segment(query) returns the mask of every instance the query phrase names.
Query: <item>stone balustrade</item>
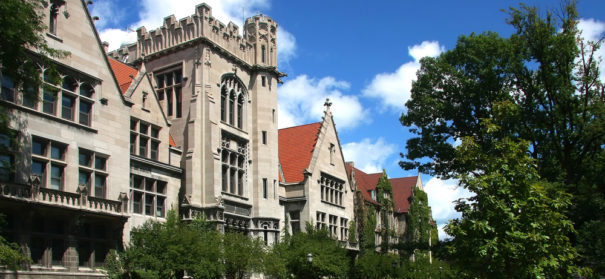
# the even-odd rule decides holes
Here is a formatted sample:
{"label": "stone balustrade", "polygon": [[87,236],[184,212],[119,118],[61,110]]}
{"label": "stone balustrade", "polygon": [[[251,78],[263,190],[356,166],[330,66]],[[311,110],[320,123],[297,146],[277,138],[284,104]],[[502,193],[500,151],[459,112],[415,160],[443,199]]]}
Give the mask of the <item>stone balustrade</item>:
{"label": "stone balustrade", "polygon": [[24,201],[83,210],[115,215],[124,215],[126,200],[110,200],[98,197],[88,196],[84,190],[78,193],[74,193],[31,185],[22,184],[6,183],[0,185],[0,198],[4,198]]}

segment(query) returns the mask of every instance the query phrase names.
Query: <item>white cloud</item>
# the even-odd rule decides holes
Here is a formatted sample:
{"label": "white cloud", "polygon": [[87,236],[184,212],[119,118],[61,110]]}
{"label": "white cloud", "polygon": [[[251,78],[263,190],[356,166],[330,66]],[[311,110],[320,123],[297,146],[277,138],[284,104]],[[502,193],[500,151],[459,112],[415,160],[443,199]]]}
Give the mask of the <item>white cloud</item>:
{"label": "white cloud", "polygon": [[132,42],[136,41],[137,37],[136,32],[128,32],[124,30],[119,29],[110,29],[106,29],[100,32],[101,41],[109,43],[109,50],[113,50],[118,48],[124,43]]}
{"label": "white cloud", "polygon": [[346,161],[352,161],[355,163],[355,167],[367,173],[373,173],[382,172],[386,159],[396,151],[396,145],[387,143],[383,138],[378,138],[374,143],[368,138],[366,138],[361,141],[348,143],[342,145],[342,150]]}
{"label": "white cloud", "polygon": [[435,41],[424,41],[419,45],[413,45],[412,47],[408,47],[408,52],[411,57],[413,57],[415,62],[419,62],[421,58],[426,57],[434,57],[439,56],[441,52],[446,51],[444,47],[439,45],[439,42]]}
{"label": "white cloud", "polygon": [[[135,20],[130,26],[124,26],[123,30],[115,29],[102,29],[108,23],[121,19],[116,16],[116,5],[110,1],[102,2],[104,4],[94,4],[100,7],[95,8],[100,14],[101,19],[97,24],[102,40],[110,42],[109,50],[118,49],[121,44],[134,42],[136,39],[126,27],[135,30],[139,27],[144,26],[150,31],[161,26],[164,18],[172,14],[178,19],[192,15],[195,11],[195,6],[201,3],[199,0],[182,0],[176,1],[154,0],[142,0],[139,5],[140,9],[138,16],[138,21]],[[268,9],[270,6],[269,0],[204,0],[212,9],[212,15],[219,20],[226,24],[232,21],[240,27],[240,32],[243,32],[243,18],[248,17],[260,13],[264,9]],[[295,38],[290,34],[285,43],[281,42],[283,44],[290,44],[286,57],[291,58],[295,50]],[[107,17],[105,23],[102,17]]]}
{"label": "white cloud", "polygon": [[434,57],[438,55],[446,49],[436,41],[423,41],[421,44],[408,47],[408,54],[415,60],[401,65],[395,72],[389,73],[381,73],[376,75],[370,84],[363,89],[363,95],[381,99],[383,105],[387,108],[395,109],[399,111],[403,109],[405,104],[410,97],[410,93],[412,81],[416,80],[416,73],[420,67],[420,59],[427,56]]}
{"label": "white cloud", "polygon": [[446,224],[442,224],[437,226],[438,232],[438,239],[441,240],[445,240],[447,238],[451,238],[444,230]]}
{"label": "white cloud", "polygon": [[433,177],[424,185],[424,190],[427,194],[433,217],[440,228],[440,240],[442,233],[445,237],[443,230],[443,225],[447,223],[449,220],[461,217],[460,213],[455,211],[454,207],[455,205],[453,202],[461,198],[469,198],[474,194],[463,188],[458,186],[458,181],[454,179],[444,180]]}
{"label": "white cloud", "polygon": [[[597,41],[603,38],[605,31],[605,23],[594,19],[580,19],[578,26],[582,33],[582,37],[586,40],[591,41]],[[599,67],[600,73],[600,77],[601,81],[605,80],[605,62],[601,61]],[[602,47],[596,51],[596,55],[602,59],[605,58],[605,50],[604,46],[600,46]]]}
{"label": "white cloud", "polygon": [[296,40],[294,36],[283,28],[277,28],[277,53],[278,65],[288,65],[289,61],[296,56],[296,51],[297,49],[296,44]]}
{"label": "white cloud", "polygon": [[123,9],[119,9],[114,0],[107,0],[105,1],[99,1],[90,6],[92,16],[98,16],[99,20],[95,22],[96,27],[100,29],[104,29],[108,25],[115,25],[124,19],[125,13]]}
{"label": "white cloud", "polygon": [[323,105],[327,97],[333,103],[331,110],[333,114],[335,122],[338,128],[346,129],[354,127],[366,121],[366,115],[368,114],[357,97],[343,94],[341,90],[348,90],[350,86],[348,82],[344,81],[339,81],[331,77],[325,77],[321,79],[310,78],[305,75],[300,75],[293,79],[287,81],[279,87],[278,104],[279,126],[280,128],[312,122],[320,121],[325,109]]}

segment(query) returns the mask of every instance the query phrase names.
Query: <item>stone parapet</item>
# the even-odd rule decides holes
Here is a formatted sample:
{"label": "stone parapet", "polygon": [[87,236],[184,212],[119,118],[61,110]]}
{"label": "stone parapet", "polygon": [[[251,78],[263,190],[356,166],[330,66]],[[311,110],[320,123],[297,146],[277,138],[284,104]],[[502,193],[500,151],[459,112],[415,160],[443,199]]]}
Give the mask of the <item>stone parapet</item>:
{"label": "stone parapet", "polygon": [[[246,19],[245,28],[242,36],[237,25],[232,22],[225,24],[213,17],[211,7],[204,3],[196,6],[194,14],[179,20],[173,15],[165,17],[161,27],[149,31],[144,26],[137,28],[137,42],[133,44],[124,46],[109,53],[110,56],[125,62],[134,62],[145,57],[160,55],[166,51],[170,51],[183,47],[200,40],[213,44],[250,66],[257,64],[276,67],[276,37],[277,23],[270,17],[259,15]],[[266,51],[266,58],[262,61],[263,56],[257,53],[262,49]],[[265,41],[266,47],[255,46],[258,41]]]}

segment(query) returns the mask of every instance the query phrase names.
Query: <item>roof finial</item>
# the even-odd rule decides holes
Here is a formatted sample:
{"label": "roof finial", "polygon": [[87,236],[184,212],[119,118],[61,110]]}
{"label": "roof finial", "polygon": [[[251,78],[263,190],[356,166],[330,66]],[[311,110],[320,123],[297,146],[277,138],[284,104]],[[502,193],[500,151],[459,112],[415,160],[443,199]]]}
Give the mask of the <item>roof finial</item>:
{"label": "roof finial", "polygon": [[330,106],[331,108],[332,103],[329,98],[326,98],[326,100],[324,104],[324,105],[326,108],[325,112],[326,110],[326,112],[330,111]]}

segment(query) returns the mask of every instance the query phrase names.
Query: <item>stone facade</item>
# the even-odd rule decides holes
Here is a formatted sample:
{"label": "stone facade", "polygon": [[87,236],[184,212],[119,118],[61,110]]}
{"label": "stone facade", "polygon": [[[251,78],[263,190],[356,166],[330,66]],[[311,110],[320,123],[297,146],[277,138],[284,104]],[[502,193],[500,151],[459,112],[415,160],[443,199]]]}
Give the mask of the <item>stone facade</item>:
{"label": "stone facade", "polygon": [[173,16],[166,17],[162,27],[149,31],[143,26],[137,30],[138,41],[107,54],[100,41],[85,0],[56,0],[43,10],[50,27],[44,35],[50,47],[70,52],[69,57],[51,60],[61,75],[56,85],[47,75],[48,65],[39,62],[45,85],[38,89],[41,97],[37,103],[23,98],[22,88],[16,88],[8,76],[2,76],[0,105],[9,112],[11,134],[0,134],[0,144],[15,151],[8,154],[0,154],[0,161],[9,165],[0,167],[0,210],[8,219],[7,237],[20,244],[33,261],[28,270],[16,272],[0,271],[0,278],[96,278],[105,276],[99,269],[109,249],[118,249],[128,242],[131,230],[149,220],[163,221],[168,210],[175,209],[185,221],[202,214],[224,231],[237,231],[263,239],[269,245],[278,241],[283,228],[292,231],[304,230],[306,223],[329,230],[333,236],[354,251],[356,240],[349,239],[351,224],[355,219],[355,180],[348,174],[329,103],[321,122],[278,130],[277,85],[284,74],[277,71],[277,23],[267,16],[259,15],[246,19],[242,36],[233,22],[226,25],[213,18],[211,8],[204,4],[198,5],[191,16],[178,20]]}
{"label": "stone facade", "polygon": [[357,242],[349,239],[349,231],[351,223],[354,219],[354,201],[355,191],[347,176],[344,158],[330,108],[330,104],[327,99],[325,114],[322,122],[300,126],[281,129],[279,133],[280,165],[280,188],[282,192],[280,198],[289,221],[288,228],[290,232],[304,230],[307,223],[319,228],[328,229],[332,236],[346,244],[350,249],[356,249],[351,243]]}
{"label": "stone facade", "polygon": [[[20,244],[33,261],[27,270],[16,272],[0,271],[0,278],[98,278],[106,276],[96,268],[103,264],[108,249],[118,249],[127,241],[131,228],[151,219],[162,220],[169,208],[178,208],[181,186],[180,149],[170,146],[170,122],[164,115],[144,68],[135,71],[123,93],[117,75],[112,68],[112,60],[107,58],[84,0],[52,1],[42,12],[51,27],[43,35],[52,48],[69,51],[70,55],[64,58],[50,60],[59,73],[58,79],[51,79],[47,69],[50,65],[37,58],[45,84],[38,89],[41,99],[37,102],[23,98],[22,88],[15,88],[10,76],[2,75],[2,92],[0,105],[10,114],[9,133],[0,135],[3,145],[14,151],[6,155],[2,154],[3,169],[0,181],[0,212],[7,217],[6,235],[9,240]],[[11,166],[4,168],[4,162]]]}
{"label": "stone facade", "polygon": [[[273,243],[279,237],[280,221],[283,217],[277,194],[278,169],[277,146],[277,84],[282,74],[276,70],[277,65],[276,34],[277,25],[271,18],[261,15],[246,19],[243,37],[239,35],[238,27],[232,23],[226,25],[213,18],[210,6],[203,4],[196,6],[195,14],[177,21],[173,16],[166,17],[162,27],[149,31],[144,27],[137,29],[138,41],[134,44],[123,47],[109,55],[137,66],[144,66],[156,89],[156,94],[171,126],[170,131],[176,145],[181,147],[184,153],[179,165],[184,171],[180,208],[181,217],[188,219],[203,213],[209,220],[217,222],[222,229],[248,232],[255,236],[264,237],[267,243]],[[266,199],[261,194],[265,187],[269,193]]]}

